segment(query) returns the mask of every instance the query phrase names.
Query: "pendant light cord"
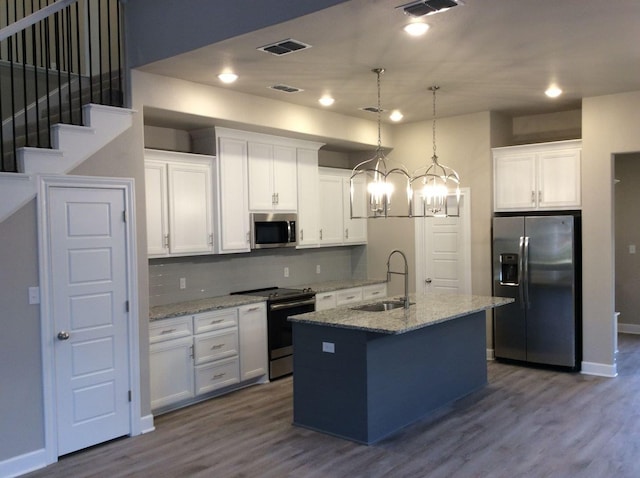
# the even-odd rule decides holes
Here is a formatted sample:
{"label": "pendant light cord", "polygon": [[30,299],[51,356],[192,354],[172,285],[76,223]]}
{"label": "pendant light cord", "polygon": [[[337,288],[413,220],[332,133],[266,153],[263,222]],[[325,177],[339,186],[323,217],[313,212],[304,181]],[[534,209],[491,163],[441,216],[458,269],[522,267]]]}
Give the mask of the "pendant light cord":
{"label": "pendant light cord", "polygon": [[432,127],[433,135],[433,159],[437,164],[436,143],[436,92],[440,87],[435,85],[430,88],[433,93],[433,123]]}

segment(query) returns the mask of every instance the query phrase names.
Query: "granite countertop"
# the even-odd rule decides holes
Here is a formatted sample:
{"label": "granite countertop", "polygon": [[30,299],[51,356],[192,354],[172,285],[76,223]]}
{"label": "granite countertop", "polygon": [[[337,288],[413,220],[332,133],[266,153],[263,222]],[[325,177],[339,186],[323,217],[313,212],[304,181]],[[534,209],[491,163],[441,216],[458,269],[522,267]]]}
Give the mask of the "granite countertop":
{"label": "granite countertop", "polygon": [[440,294],[434,293],[427,295],[410,295],[410,300],[413,304],[408,311],[403,308],[380,312],[369,312],[352,309],[357,306],[381,301],[380,299],[364,301],[359,303],[327,310],[296,315],[288,318],[293,322],[352,329],[389,334],[399,334],[447,321],[477,312],[508,304],[514,299],[496,297],[453,294]]}
{"label": "granite countertop", "polygon": [[188,315],[219,309],[234,307],[252,303],[263,302],[267,299],[264,297],[245,295],[229,295],[188,301],[153,307],[150,308],[149,319],[151,321]]}
{"label": "granite countertop", "polygon": [[386,283],[386,279],[350,279],[348,280],[336,280],[305,284],[295,287],[298,288],[310,288],[317,293],[322,293],[351,288]]}

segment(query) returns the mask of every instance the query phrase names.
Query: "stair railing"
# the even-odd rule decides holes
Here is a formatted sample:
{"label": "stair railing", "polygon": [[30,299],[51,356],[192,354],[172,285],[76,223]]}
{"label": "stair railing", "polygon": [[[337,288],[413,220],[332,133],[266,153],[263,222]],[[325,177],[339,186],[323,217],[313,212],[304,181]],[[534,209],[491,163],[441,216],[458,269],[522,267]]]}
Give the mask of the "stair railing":
{"label": "stair railing", "polygon": [[17,172],[16,156],[19,147],[51,147],[51,126],[57,123],[82,124],[82,108],[87,102],[122,107],[124,102],[121,14],[119,0],[5,0],[0,11],[0,172]]}

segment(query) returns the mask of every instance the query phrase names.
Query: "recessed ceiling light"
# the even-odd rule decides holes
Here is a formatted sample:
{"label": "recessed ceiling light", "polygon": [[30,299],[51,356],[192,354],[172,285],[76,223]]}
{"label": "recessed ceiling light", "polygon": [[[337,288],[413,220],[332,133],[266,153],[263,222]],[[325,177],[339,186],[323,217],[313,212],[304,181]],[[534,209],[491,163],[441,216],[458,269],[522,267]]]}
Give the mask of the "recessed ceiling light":
{"label": "recessed ceiling light", "polygon": [[234,73],[230,72],[226,72],[218,75],[219,80],[225,83],[229,84],[234,82],[238,79],[238,75]]}
{"label": "recessed ceiling light", "polygon": [[404,31],[408,34],[412,36],[420,36],[426,33],[430,28],[428,24],[420,22],[413,22],[404,26]]}
{"label": "recessed ceiling light", "polygon": [[403,119],[403,114],[398,110],[393,110],[389,117],[392,121],[397,122]]}
{"label": "recessed ceiling light", "polygon": [[330,96],[326,95],[324,96],[323,96],[318,100],[321,105],[324,106],[330,106],[334,103],[335,99]]}
{"label": "recessed ceiling light", "polygon": [[550,97],[551,98],[555,98],[561,95],[562,94],[562,90],[557,86],[555,85],[551,85],[545,92],[546,96]]}

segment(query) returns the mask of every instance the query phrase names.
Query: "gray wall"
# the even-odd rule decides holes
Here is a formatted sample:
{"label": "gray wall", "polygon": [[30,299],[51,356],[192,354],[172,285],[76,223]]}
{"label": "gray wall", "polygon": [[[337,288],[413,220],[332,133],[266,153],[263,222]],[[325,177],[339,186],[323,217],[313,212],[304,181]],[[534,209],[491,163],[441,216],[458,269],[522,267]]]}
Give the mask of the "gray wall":
{"label": "gray wall", "polygon": [[[637,209],[640,202],[640,153],[632,154],[617,155],[615,159],[615,178],[621,180],[615,186],[615,309],[621,313],[619,322],[640,327],[640,296],[638,292],[640,288],[640,214]],[[631,244],[637,248],[635,255],[629,251]]]}
{"label": "gray wall", "polygon": [[39,305],[28,305],[27,292],[29,286],[37,286],[39,282],[38,265],[36,215],[36,200],[32,201],[0,224],[0,285],[0,326],[3,332],[0,336],[0,420],[0,461],[39,449],[44,446],[42,383],[40,321]]}

